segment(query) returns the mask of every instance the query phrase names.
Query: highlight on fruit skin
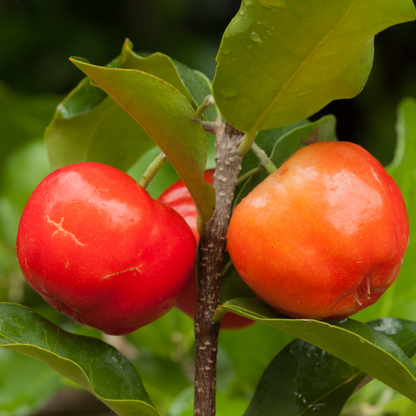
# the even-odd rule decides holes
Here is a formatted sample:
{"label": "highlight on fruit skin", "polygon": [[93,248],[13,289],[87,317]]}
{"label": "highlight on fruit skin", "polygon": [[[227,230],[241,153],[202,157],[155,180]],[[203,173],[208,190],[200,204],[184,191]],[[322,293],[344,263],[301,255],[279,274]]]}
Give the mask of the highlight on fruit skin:
{"label": "highlight on fruit skin", "polygon": [[254,189],[234,210],[228,230],[227,247],[237,271],[250,288],[262,299],[276,310],[290,317],[331,320],[345,318],[376,302],[397,277],[408,244],[409,228],[407,212],[400,189],[378,161],[359,145],[346,142],[319,142],[300,149],[284,162],[282,166]]}
{"label": "highlight on fruit skin", "polygon": [[[166,190],[162,194],[158,199],[160,201],[176,210],[186,221],[190,227],[195,237],[197,244],[199,240],[199,236],[197,228],[197,213],[195,204],[188,190],[182,180],[178,180]],[[191,273],[191,278],[189,286],[186,292],[176,305],[177,308],[189,316],[193,319],[195,318],[198,296],[198,292],[195,269]],[[241,329],[252,325],[254,321],[238,315],[229,312],[225,313],[221,321],[221,330],[232,330]],[[205,171],[204,180],[209,184],[213,185],[215,169],[209,169]]]}
{"label": "highlight on fruit skin", "polygon": [[189,275],[194,266],[196,244],[192,231],[182,217],[171,208],[151,198],[146,191],[127,174],[112,167],[97,163],[79,163],[56,170],[44,179],[29,198],[20,221],[17,239],[17,256],[23,274],[29,285],[54,307],[78,321],[112,335],[126,334],[159,318],[169,311],[185,293],[190,281]]}

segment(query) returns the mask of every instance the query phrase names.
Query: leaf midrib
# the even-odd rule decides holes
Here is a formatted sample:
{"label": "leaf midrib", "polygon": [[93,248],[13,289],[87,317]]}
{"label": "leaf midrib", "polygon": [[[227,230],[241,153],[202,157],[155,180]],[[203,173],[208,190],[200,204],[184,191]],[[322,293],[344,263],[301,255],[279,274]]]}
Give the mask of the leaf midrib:
{"label": "leaf midrib", "polygon": [[328,33],[317,45],[302,62],[296,70],[283,86],[279,92],[273,100],[262,114],[254,125],[250,130],[250,132],[255,132],[259,131],[260,127],[282,96],[293,82],[301,71],[305,68],[307,64],[327,40],[342,23],[351,12],[352,8],[357,4],[359,0],[355,0],[350,6],[349,8],[339,21]]}

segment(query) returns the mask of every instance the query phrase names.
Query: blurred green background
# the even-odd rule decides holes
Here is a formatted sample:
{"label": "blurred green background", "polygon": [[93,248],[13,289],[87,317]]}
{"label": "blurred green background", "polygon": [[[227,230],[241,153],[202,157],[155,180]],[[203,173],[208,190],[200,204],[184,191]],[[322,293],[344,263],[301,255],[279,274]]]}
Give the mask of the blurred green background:
{"label": "blurred green background", "polygon": [[[75,332],[101,336],[97,332],[72,324],[62,314],[57,314],[23,283],[14,250],[18,222],[26,200],[35,187],[50,171],[47,155],[42,142],[43,133],[60,101],[83,77],[80,71],[67,60],[71,56],[81,56],[96,64],[103,65],[118,55],[125,38],[132,40],[136,52],[162,52],[192,68],[202,71],[212,79],[215,72],[215,58],[224,30],[239,8],[239,0],[120,0],[116,1],[80,0],[0,0],[0,301],[20,302],[33,307],[49,319]],[[374,68],[364,91],[355,99],[334,102],[314,116],[314,120],[325,114],[336,114],[338,139],[360,143],[385,165],[391,161],[396,143],[395,123],[397,105],[406,96],[416,96],[416,24],[409,23],[390,28],[377,36]],[[130,335],[121,348],[137,365],[150,395],[164,415],[172,404],[168,415],[175,416],[190,414],[193,344],[192,321],[174,309],[167,317]],[[222,334],[219,358],[219,414],[241,415],[265,366],[290,338],[259,324],[242,331]],[[40,408],[52,394],[68,384],[47,367],[29,358],[0,349],[0,416],[31,414]],[[378,395],[376,390],[366,394],[370,403]],[[268,342],[258,344],[262,338]]]}

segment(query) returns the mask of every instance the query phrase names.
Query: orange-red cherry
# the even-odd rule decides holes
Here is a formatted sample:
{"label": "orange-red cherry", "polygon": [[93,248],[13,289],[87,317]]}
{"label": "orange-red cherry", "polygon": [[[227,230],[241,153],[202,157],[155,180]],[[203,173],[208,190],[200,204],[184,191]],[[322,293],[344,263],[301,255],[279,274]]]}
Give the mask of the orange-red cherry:
{"label": "orange-red cherry", "polygon": [[399,272],[408,242],[409,232],[407,212],[400,189],[378,161],[360,146],[346,142],[322,142],[309,145],[296,152],[275,172],[253,190],[234,210],[228,230],[227,247],[237,271],[250,288],[262,299],[281,313],[296,318],[333,319],[345,318],[374,303],[395,280]]}

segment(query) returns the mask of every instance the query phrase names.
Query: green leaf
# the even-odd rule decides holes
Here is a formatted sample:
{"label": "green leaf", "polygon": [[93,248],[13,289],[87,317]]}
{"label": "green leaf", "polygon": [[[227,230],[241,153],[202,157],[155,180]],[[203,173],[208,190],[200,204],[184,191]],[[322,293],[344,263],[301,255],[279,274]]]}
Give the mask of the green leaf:
{"label": "green leaf", "polygon": [[[45,134],[45,140],[53,170],[74,163],[92,161],[107,164],[126,171],[142,156],[150,149],[155,147],[155,143],[141,126],[136,123],[102,90],[91,85],[90,78],[86,77],[80,83],[64,100],[58,107],[52,120]],[[161,53],[156,53],[147,57],[142,57],[133,52],[131,42],[127,40],[123,46],[121,54],[105,67],[110,68],[116,68],[137,69],[158,77],[175,86],[186,98],[194,108],[198,107],[207,95],[212,94],[211,84],[208,78],[198,71],[193,70]],[[204,113],[204,117],[213,121],[220,115],[216,106],[212,106]],[[76,59],[87,62],[81,58]]]}
{"label": "green leaf", "polygon": [[0,303],[0,346],[17,351],[43,362],[61,374],[89,391],[119,415],[135,415],[158,416],[159,414],[153,407],[143,386],[140,377],[130,362],[116,349],[98,339],[71,334],[49,322],[33,311],[21,305],[6,303]]}
{"label": "green leaf", "polygon": [[214,97],[223,117],[236,128],[245,132],[252,132],[284,126],[310,116],[334,99],[355,97],[365,85],[373,63],[373,36],[391,25],[415,19],[415,10],[412,0],[339,0],[335,1],[321,0],[310,1],[300,0],[243,0],[239,11],[225,31],[217,57],[217,69],[213,84]]}
{"label": "green leaf", "polygon": [[215,193],[213,188],[204,182],[204,174],[207,156],[206,136],[199,123],[193,120],[197,117],[194,110],[186,98],[172,85],[161,79],[143,72],[135,70],[106,68],[92,65],[78,59],[72,59],[73,63],[87,75],[141,125],[166,155],[188,188],[200,214],[205,222],[211,218],[215,204]]}
{"label": "green leaf", "polygon": [[416,271],[416,235],[414,231],[416,227],[416,178],[415,174],[416,164],[416,100],[408,97],[399,104],[398,111],[397,131],[398,135],[396,152],[392,164],[385,169],[391,175],[401,189],[406,205],[409,217],[410,235],[409,243],[399,275],[394,283],[375,304],[357,314],[357,319],[365,321],[382,316],[393,316],[405,319],[416,320],[416,288],[414,282]]}
{"label": "green leaf", "polygon": [[[121,66],[120,67],[128,69],[136,69],[155,76],[169,83],[179,90],[187,99],[195,110],[202,104],[206,96],[212,93],[211,83],[205,75],[198,71],[191,69],[185,65],[172,59],[167,55],[160,53],[155,53],[146,57],[141,56],[133,52],[131,42],[127,40],[123,47]],[[215,105],[204,111],[203,117],[211,121],[215,121],[219,114],[217,107]]]}
{"label": "green leaf", "polygon": [[[59,106],[52,121],[46,131],[44,138],[52,168],[56,169],[70,164],[91,161],[110,165],[124,171],[128,169],[138,158],[155,145],[147,133],[116,104],[99,89],[90,85],[89,78],[85,78]],[[101,98],[102,94],[107,98]]]}
{"label": "green leaf", "polygon": [[[304,341],[298,339],[287,346],[275,357],[266,369],[257,387],[252,400],[244,416],[265,415],[272,415],[276,408],[284,416],[306,415],[315,414],[319,410],[324,415],[338,415],[349,398],[356,390],[373,379],[363,372],[330,354]],[[392,318],[384,318],[367,323],[368,326],[386,335],[402,348],[410,359],[414,355],[416,348],[416,323]]]}
{"label": "green leaf", "polygon": [[274,327],[314,345],[356,367],[416,402],[416,368],[400,348],[390,339],[367,325],[351,319],[327,322],[305,319],[289,319],[280,314],[261,301],[254,299],[234,299],[222,305],[223,309]]}

